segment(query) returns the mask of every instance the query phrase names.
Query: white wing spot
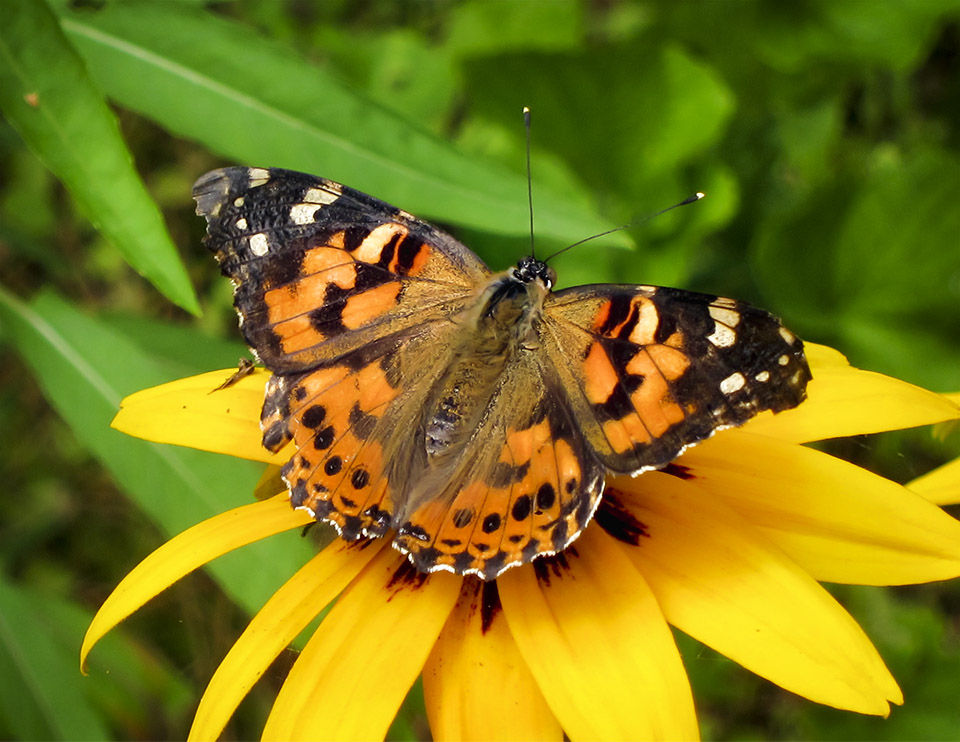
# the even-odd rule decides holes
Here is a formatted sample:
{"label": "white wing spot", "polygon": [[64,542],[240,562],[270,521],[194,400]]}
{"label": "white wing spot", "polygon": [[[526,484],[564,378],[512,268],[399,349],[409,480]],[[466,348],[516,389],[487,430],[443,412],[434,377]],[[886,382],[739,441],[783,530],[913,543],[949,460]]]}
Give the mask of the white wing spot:
{"label": "white wing spot", "polygon": [[728,395],[738,391],[744,387],[746,380],[744,376],[739,371],[722,380],[720,384],[720,389],[724,394]]}
{"label": "white wing spot", "polygon": [[729,347],[735,344],[736,338],[736,333],[729,327],[716,321],[714,331],[711,335],[707,336],[707,340],[717,347]]}
{"label": "white wing spot", "polygon": [[235,223],[236,228],[240,230],[247,230],[248,226],[247,220],[241,216]]}
{"label": "white wing spot", "polygon": [[732,309],[721,306],[711,305],[708,310],[711,317],[716,321],[724,324],[731,328],[736,327],[741,318],[740,313]]}
{"label": "white wing spot", "polygon": [[789,364],[790,360],[789,355],[783,354],[778,358],[778,362],[780,366],[785,366]]}
{"label": "white wing spot", "polygon": [[755,379],[760,382],[764,382],[768,381],[770,377],[770,373],[765,370],[755,375]]}
{"label": "white wing spot", "polygon": [[317,212],[324,206],[332,203],[339,199],[343,188],[337,183],[330,182],[323,188],[310,187],[304,194],[300,203],[295,204],[291,207],[289,217],[292,222],[299,225],[312,224],[316,219]]}
{"label": "white wing spot", "polygon": [[792,345],[796,340],[796,336],[792,332],[785,328],[782,325],[779,329],[779,333],[781,336],[787,343]]}
{"label": "white wing spot", "polygon": [[261,256],[266,255],[269,251],[269,242],[265,233],[258,233],[251,236],[249,240],[250,249],[253,254],[257,256]]}
{"label": "white wing spot", "polygon": [[238,208],[242,207],[245,202],[244,196],[240,196],[235,199],[233,203],[236,208]]}
{"label": "white wing spot", "polygon": [[380,225],[372,230],[353,253],[353,258],[358,261],[370,263],[375,263],[379,261],[385,247],[395,235],[405,236],[408,230],[402,224],[389,222]]}
{"label": "white wing spot", "polygon": [[299,225],[304,225],[314,223],[316,214],[322,207],[314,203],[300,203],[291,206],[289,217],[292,222]]}
{"label": "white wing spot", "polygon": [[270,180],[270,175],[268,170],[264,168],[250,168],[248,171],[248,187],[252,188],[260,186],[266,183]]}
{"label": "white wing spot", "polygon": [[332,203],[338,199],[342,192],[342,187],[338,184],[329,181],[325,188],[311,188],[307,190],[302,199],[304,203],[325,205]]}

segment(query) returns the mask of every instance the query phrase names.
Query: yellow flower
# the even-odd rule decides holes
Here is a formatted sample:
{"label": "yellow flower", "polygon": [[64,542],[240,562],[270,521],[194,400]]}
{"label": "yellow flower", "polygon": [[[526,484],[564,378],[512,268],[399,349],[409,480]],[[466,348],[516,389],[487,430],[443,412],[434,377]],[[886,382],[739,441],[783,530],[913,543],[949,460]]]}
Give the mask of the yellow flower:
{"label": "yellow flower", "polygon": [[[960,503],[960,459],[956,459],[910,482],[906,486],[913,491],[919,493],[932,502],[939,505],[951,505]],[[960,406],[960,393],[943,395]],[[956,422],[950,422],[945,425],[949,430],[956,427]]]}
{"label": "yellow flower", "polygon": [[[428,718],[434,738],[530,739],[695,738],[698,732],[691,690],[669,624],[774,683],[821,704],[881,716],[903,696],[882,660],[857,623],[816,581],[887,586],[947,579],[960,575],[960,525],[922,495],[888,480],[801,443],[960,419],[960,408],[951,400],[888,377],[851,368],[835,350],[807,345],[814,376],[807,401],[794,411],[760,416],[741,429],[724,431],[686,453],[663,471],[609,479],[602,506],[582,537],[562,554],[508,571],[492,584],[444,573],[420,575],[385,540],[348,544],[337,539],[301,568],[257,613],[212,678],[196,713],[191,739],[216,738],[245,694],[280,652],[323,610],[333,605],[299,656],[277,697],[264,731],[264,738],[382,738],[416,677],[422,673]],[[150,440],[197,447],[275,464],[285,460],[260,448],[258,421],[266,373],[258,372],[212,395],[229,372],[220,371],[145,390],[126,399],[113,427]],[[96,615],[83,642],[82,661],[105,633],[180,577],[234,548],[310,522],[309,515],[291,510],[284,493],[210,518],[179,535],[150,555],[123,580]]]}

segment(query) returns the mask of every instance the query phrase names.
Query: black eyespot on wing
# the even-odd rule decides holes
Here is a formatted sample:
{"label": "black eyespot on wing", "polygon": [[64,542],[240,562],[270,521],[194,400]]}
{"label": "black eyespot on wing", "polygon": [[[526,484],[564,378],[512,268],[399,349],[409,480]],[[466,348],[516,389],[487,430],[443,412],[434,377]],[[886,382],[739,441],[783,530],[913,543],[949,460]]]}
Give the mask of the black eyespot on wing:
{"label": "black eyespot on wing", "polygon": [[521,495],[515,500],[511,510],[511,515],[515,521],[522,521],[529,517],[532,511],[532,500],[530,495]]}

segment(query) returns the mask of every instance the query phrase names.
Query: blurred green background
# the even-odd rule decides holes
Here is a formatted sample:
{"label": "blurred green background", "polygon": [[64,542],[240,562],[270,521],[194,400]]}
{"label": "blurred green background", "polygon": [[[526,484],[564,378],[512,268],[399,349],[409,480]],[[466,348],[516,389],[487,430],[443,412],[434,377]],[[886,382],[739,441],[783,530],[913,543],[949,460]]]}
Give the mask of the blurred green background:
{"label": "blurred green background", "polygon": [[[837,346],[857,364],[942,391],[960,391],[960,2],[955,0],[748,2],[517,1],[131,2],[0,0],[0,479],[0,739],[182,739],[202,689],[250,614],[314,549],[295,532],[227,556],[163,594],[94,650],[88,679],[77,671],[79,642],[92,613],[125,573],[166,538],[210,515],[249,501],[260,470],[246,462],[132,440],[107,428],[121,397],[143,387],[235,363],[244,353],[230,301],[231,289],[200,242],[204,224],[193,213],[190,184],[210,167],[239,164],[296,168],[345,182],[447,227],[498,270],[514,263],[528,245],[522,105],[533,109],[533,172],[537,241],[542,254],[705,190],[706,200],[570,251],[556,261],[561,285],[610,280],[671,285],[745,298],[777,313],[804,338]],[[873,638],[906,693],[906,705],[884,721],[822,708],[772,686],[680,635],[706,739],[956,739],[960,734],[960,588],[952,583],[897,589],[836,588],[836,593]],[[902,482],[960,453],[960,434],[925,430],[838,442],[829,449]],[[255,738],[293,655],[288,652],[267,674],[225,733],[230,738]],[[403,740],[428,736],[416,687],[390,735]]]}

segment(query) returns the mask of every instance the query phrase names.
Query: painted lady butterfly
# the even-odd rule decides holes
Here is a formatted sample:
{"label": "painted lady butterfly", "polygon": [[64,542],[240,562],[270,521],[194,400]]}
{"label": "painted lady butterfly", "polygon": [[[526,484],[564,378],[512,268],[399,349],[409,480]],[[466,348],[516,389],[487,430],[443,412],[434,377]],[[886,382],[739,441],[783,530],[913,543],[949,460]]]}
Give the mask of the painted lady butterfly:
{"label": "painted lady butterfly", "polygon": [[528,256],[507,272],[493,274],[473,252],[447,234],[401,210],[335,182],[287,170],[237,167],[208,172],[193,186],[199,212],[209,222],[206,243],[236,287],[235,302],[245,339],[272,374],[267,385],[261,423],[264,447],[276,453],[292,439],[297,451],[283,469],[293,505],[333,524],[345,540],[392,534],[393,543],[422,571],[446,570],[493,579],[507,568],[565,549],[579,534],[597,510],[607,472],[636,474],[666,466],[687,448],[723,428],[739,425],[763,410],[781,411],[800,404],[810,377],[801,342],[772,315],[735,300],[652,286],[594,285],[552,291],[555,272],[542,261]]}

